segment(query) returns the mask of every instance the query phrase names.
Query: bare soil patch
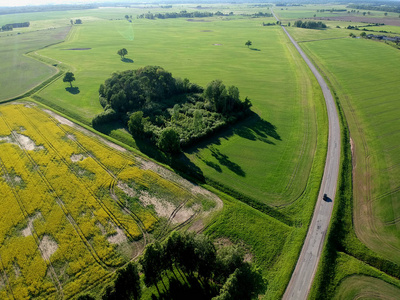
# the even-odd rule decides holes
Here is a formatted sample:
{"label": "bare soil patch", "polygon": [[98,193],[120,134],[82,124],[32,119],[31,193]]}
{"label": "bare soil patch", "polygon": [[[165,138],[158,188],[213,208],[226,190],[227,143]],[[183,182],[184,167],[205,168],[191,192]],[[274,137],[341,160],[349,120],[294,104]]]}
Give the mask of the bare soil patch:
{"label": "bare soil patch", "polygon": [[201,30],[201,32],[214,32],[211,30]]}
{"label": "bare soil patch", "polygon": [[11,136],[4,136],[0,137],[0,141],[4,141],[4,142],[13,144],[18,145],[21,149],[30,151],[35,150],[44,150],[44,146],[37,146],[34,141],[27,136],[18,133],[14,131],[13,131]]}
{"label": "bare soil patch", "polygon": [[50,256],[55,253],[58,248],[58,244],[48,235],[44,235],[42,240],[40,241],[39,248],[41,252],[42,256],[44,260],[49,260]]}
{"label": "bare soil patch", "polygon": [[168,218],[172,223],[177,224],[182,223],[186,221],[197,213],[192,209],[187,208],[183,206],[177,210],[177,208],[172,204],[168,202],[158,198],[150,195],[147,191],[142,191],[139,197],[140,201],[142,202],[144,206],[148,206],[153,205],[154,209],[158,216]]}
{"label": "bare soil patch", "polygon": [[126,195],[133,198],[134,197],[136,197],[137,193],[134,189],[130,187],[125,183],[121,181],[119,181],[117,185],[117,187],[121,189]]}
{"label": "bare soil patch", "polygon": [[116,227],[116,234],[115,234],[111,236],[107,237],[108,242],[112,243],[113,244],[120,244],[127,241],[127,238],[123,231],[123,230],[118,227]]}
{"label": "bare soil patch", "polygon": [[82,161],[88,157],[82,154],[73,154],[73,156],[72,154],[70,158],[71,160],[71,161],[75,163],[76,162]]}
{"label": "bare soil patch", "polygon": [[21,232],[24,237],[30,236],[32,235],[33,227],[33,223],[36,219],[41,217],[42,216],[40,212],[38,212],[33,216],[28,218],[28,223],[27,227],[22,230]]}
{"label": "bare soil patch", "polygon": [[212,44],[215,46],[222,46],[224,44]]}

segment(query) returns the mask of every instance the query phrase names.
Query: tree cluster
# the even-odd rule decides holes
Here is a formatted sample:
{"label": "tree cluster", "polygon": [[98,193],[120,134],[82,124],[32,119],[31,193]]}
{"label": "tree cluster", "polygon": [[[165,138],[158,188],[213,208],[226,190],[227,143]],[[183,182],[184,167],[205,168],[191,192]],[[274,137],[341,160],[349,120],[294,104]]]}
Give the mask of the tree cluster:
{"label": "tree cluster", "polygon": [[314,29],[320,29],[327,28],[327,26],[326,24],[321,22],[322,21],[317,22],[313,21],[306,21],[304,22],[300,20],[298,20],[293,23],[293,26],[301,28]]}
{"label": "tree cluster", "polygon": [[273,17],[272,13],[266,13],[259,11],[261,12],[259,12],[249,15],[253,18],[268,17]]}
{"label": "tree cluster", "polygon": [[207,237],[200,234],[172,232],[170,236],[162,243],[156,242],[147,246],[143,255],[139,260],[144,276],[144,282],[146,286],[154,286],[158,289],[157,283],[163,280],[164,275],[168,272],[182,271],[190,276],[196,276],[202,282],[214,282],[220,289],[219,295],[215,295],[213,299],[217,300],[228,299],[239,299],[243,300],[250,299],[265,291],[265,283],[259,270],[250,264],[244,261],[244,251],[240,248],[236,246],[227,246],[217,250],[211,240]]}
{"label": "tree cluster", "polygon": [[122,268],[117,270],[115,280],[104,288],[101,295],[101,299],[105,300],[133,299],[136,300],[140,299],[142,292],[140,282],[140,278],[138,270],[136,263],[129,262],[126,266]]}
{"label": "tree cluster", "polygon": [[197,84],[192,83],[187,79],[174,78],[171,73],[158,66],[148,66],[140,69],[115,73],[100,86],[99,91],[100,103],[104,107],[104,111],[93,119],[92,123],[95,128],[119,119],[127,123],[129,131],[136,138],[146,139],[164,151],[172,153],[180,151],[180,147],[187,146],[211,134],[220,128],[244,118],[250,112],[251,102],[247,97],[243,103],[240,99],[238,88],[234,86],[226,87],[221,80],[215,80],[208,84],[205,90]]}
{"label": "tree cluster", "polygon": [[1,29],[3,30],[1,31],[12,31],[14,27],[15,28],[28,27],[30,26],[30,22],[24,22],[20,23],[15,23],[3,25]]}

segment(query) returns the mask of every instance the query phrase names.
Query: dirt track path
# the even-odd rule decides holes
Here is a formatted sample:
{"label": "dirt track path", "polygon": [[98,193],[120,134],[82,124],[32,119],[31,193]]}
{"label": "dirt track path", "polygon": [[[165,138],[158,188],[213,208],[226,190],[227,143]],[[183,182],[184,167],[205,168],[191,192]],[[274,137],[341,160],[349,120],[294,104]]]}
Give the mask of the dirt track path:
{"label": "dirt track path", "polygon": [[[330,91],[325,81],[312,63],[283,26],[282,28],[305,61],[315,76],[322,90],[326,103],[329,122],[329,127],[328,148],[323,177],[313,217],[296,266],[285,292],[283,299],[294,299],[296,300],[307,299],[315,275],[322,251],[333,208],[333,202],[336,193],[340,158],[340,129],[339,120],[334,100]],[[326,193],[328,197],[328,201],[324,201],[321,197]],[[280,21],[273,12],[275,18]]]}

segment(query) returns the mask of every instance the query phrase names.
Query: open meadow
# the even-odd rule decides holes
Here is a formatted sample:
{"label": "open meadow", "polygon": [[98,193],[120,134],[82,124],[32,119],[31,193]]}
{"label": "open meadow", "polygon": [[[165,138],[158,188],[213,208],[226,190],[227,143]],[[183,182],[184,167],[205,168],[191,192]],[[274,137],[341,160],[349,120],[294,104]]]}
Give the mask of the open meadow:
{"label": "open meadow", "polygon": [[0,91],[0,101],[18,96],[29,90],[57,73],[57,69],[53,66],[49,66],[42,63],[25,55],[27,53],[57,42],[62,42],[66,37],[69,31],[70,27],[60,27],[58,28],[26,32],[22,34],[15,33],[8,35],[2,32],[0,36],[0,81],[3,87]]}
{"label": "open meadow", "polygon": [[400,294],[400,289],[381,280],[374,278],[375,277],[359,276],[355,275],[347,278],[340,285],[335,299],[377,299],[394,300],[398,299],[398,295]]}
{"label": "open meadow", "polygon": [[0,182],[3,199],[7,200],[0,203],[2,213],[0,239],[1,280],[0,299],[47,298],[68,298],[109,279],[117,268],[139,255],[150,240],[162,237],[168,228],[176,228],[192,222],[200,222],[212,212],[222,208],[221,200],[207,191],[180,178],[173,173],[149,161],[130,155],[122,148],[97,138],[63,118],[31,104],[9,104],[0,106],[0,159],[1,173]]}

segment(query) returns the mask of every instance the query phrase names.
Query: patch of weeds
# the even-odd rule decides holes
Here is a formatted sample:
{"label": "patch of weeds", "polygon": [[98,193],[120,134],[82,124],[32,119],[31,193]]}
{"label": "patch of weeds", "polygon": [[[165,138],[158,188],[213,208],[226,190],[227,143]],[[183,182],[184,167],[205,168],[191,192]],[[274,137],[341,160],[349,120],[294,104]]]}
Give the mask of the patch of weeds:
{"label": "patch of weeds", "polygon": [[208,211],[215,208],[216,206],[216,201],[210,199],[204,198],[201,201],[202,208],[204,211]]}
{"label": "patch of weeds", "polygon": [[72,170],[78,177],[83,178],[87,178],[91,180],[94,180],[95,178],[95,174],[91,172],[86,169],[82,168],[82,167],[75,163],[72,163],[71,166]]}

